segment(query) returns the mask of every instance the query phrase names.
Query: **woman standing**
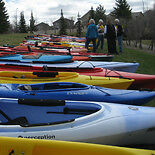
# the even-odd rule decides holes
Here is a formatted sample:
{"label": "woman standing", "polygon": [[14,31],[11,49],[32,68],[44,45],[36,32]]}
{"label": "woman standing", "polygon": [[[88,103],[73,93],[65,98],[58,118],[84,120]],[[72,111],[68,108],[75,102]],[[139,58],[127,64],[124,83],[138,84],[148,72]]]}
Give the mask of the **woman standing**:
{"label": "woman standing", "polygon": [[96,40],[98,36],[98,30],[96,24],[95,26],[95,22],[94,19],[90,19],[89,22],[89,23],[86,34],[86,40],[85,47],[88,49],[89,44],[92,40],[93,44],[93,52],[96,52]]}
{"label": "woman standing", "polygon": [[98,25],[97,24],[98,30],[98,36],[97,49],[99,46],[101,42],[101,46],[100,46],[102,51],[104,43],[104,28],[103,21],[104,20],[100,19]]}

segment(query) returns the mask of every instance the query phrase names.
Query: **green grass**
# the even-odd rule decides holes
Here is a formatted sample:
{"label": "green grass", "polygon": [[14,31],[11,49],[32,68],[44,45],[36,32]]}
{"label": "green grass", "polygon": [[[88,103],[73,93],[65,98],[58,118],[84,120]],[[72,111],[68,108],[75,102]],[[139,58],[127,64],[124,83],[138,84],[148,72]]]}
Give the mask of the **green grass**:
{"label": "green grass", "polygon": [[25,39],[23,38],[29,35],[30,35],[32,34],[24,33],[17,33],[15,34],[0,34],[0,46],[5,45],[3,44],[15,45],[19,45],[19,43],[20,43]]}
{"label": "green grass", "polygon": [[[123,54],[120,55],[116,55],[113,60],[113,61],[126,62],[137,62],[141,65],[138,68],[137,73],[146,74],[150,74],[155,75],[155,54],[151,54],[143,51],[132,49],[124,48],[123,50]],[[23,34],[0,34],[0,44],[1,46],[5,44],[14,45],[19,45],[19,43],[21,43],[27,35],[32,35],[27,33],[25,35],[25,33]],[[105,51],[98,49],[97,52],[103,53],[107,53],[107,43],[105,39],[104,50]],[[155,98],[154,100],[148,103],[147,106],[155,106]],[[147,41],[146,41],[147,43],[149,42]]]}
{"label": "green grass", "polygon": [[152,40],[142,40],[142,44],[149,45],[150,45],[151,41]]}

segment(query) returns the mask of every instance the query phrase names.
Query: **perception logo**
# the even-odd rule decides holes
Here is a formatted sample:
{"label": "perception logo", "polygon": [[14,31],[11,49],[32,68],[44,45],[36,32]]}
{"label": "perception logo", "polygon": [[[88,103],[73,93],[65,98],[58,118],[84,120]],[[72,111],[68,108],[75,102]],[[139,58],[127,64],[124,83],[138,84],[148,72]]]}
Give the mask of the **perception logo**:
{"label": "perception logo", "polygon": [[23,136],[19,135],[18,138],[25,138],[38,139],[50,139],[48,140],[52,139],[55,139],[55,135],[49,135],[35,136]]}

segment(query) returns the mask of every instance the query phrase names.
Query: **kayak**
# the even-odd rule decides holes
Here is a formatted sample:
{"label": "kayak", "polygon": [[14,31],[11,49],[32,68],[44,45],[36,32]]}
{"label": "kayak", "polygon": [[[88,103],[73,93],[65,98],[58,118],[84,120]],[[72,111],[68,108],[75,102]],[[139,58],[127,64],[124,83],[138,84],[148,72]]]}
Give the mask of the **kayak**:
{"label": "kayak", "polygon": [[114,145],[138,145],[142,144],[147,145],[155,144],[155,130],[153,130],[155,126],[155,108],[153,107],[133,106],[100,102],[77,101],[49,100],[20,99],[0,99],[0,108],[1,112],[0,119],[0,136],[10,137],[27,138],[38,139],[59,140],[70,141],[83,142],[103,144]]}
{"label": "kayak", "polygon": [[155,89],[155,75],[142,74],[125,72],[118,71],[114,71],[102,68],[64,68],[52,67],[44,66],[44,67],[28,65],[4,64],[0,64],[0,71],[24,71],[39,72],[43,72],[41,71],[48,72],[52,71],[69,72],[76,72],[80,74],[81,75],[94,76],[107,77],[111,77],[120,78],[122,77],[136,80],[130,85],[128,89],[147,89],[151,90]]}
{"label": "kayak", "polygon": [[90,61],[112,61],[114,57],[113,55],[90,55],[89,58],[90,56]]}
{"label": "kayak", "polygon": [[1,57],[0,56],[0,61],[5,61],[7,62],[12,61],[24,63],[26,62],[31,63],[57,63],[72,62],[72,56],[68,55],[53,55],[55,56],[51,55],[44,55],[40,54],[36,55],[24,55],[17,54],[13,55],[9,55]]}
{"label": "kayak", "polygon": [[[46,66],[50,68],[50,67],[59,68],[75,69],[80,68],[80,69],[82,68],[86,69],[98,67],[96,68],[103,68],[107,69],[120,71],[127,72],[135,72],[137,69],[139,65],[139,63],[133,63],[117,62],[110,62],[94,61],[75,61],[73,62],[67,63],[63,63],[47,64],[49,63],[42,64],[38,63],[32,64],[31,65],[32,66],[38,66],[42,67],[46,65]],[[19,63],[17,62],[11,62],[11,64],[15,65],[19,65]],[[20,63],[20,65],[29,65],[31,64],[27,63],[26,62],[24,63]],[[8,62],[2,61],[0,63],[3,64],[8,64]]]}
{"label": "kayak", "polygon": [[[115,57],[113,55],[109,55],[100,53],[95,53],[89,52],[88,54],[87,49],[83,48],[79,49],[75,48],[67,49],[63,49],[46,46],[44,48],[43,46],[39,46],[28,48],[26,44],[26,46],[21,45],[23,46],[17,46],[13,48],[12,49],[12,51],[16,52],[20,54],[22,51],[26,52],[26,51],[31,53],[34,52],[40,54],[38,53],[47,54],[52,54],[63,55],[61,54],[66,55],[72,55],[74,60],[85,61],[113,61],[111,60]],[[7,51],[11,50],[10,48],[8,48],[9,50]],[[81,57],[83,56],[84,58]],[[18,51],[20,52],[17,52]]]}
{"label": "kayak", "polygon": [[64,82],[54,82],[52,83],[44,83],[24,85],[22,84],[0,84],[0,97],[3,98],[19,98],[30,99],[28,98],[35,99],[45,99],[66,100],[87,101],[89,101],[106,102],[123,104],[138,105],[143,105],[155,98],[155,92],[153,91],[141,91],[131,90],[111,89],[107,88],[88,85],[78,83]]}
{"label": "kayak", "polygon": [[7,71],[0,71],[0,83],[4,83],[19,84],[29,84],[38,83],[57,82],[72,82],[81,83],[85,84],[98,86],[111,88],[122,89],[127,89],[131,84],[134,80],[132,79],[123,79],[115,78],[103,77],[91,76],[79,75],[78,73],[74,72],[25,72]]}
{"label": "kayak", "polygon": [[58,155],[58,154],[69,155],[73,154],[76,155],[82,154],[82,155],[86,154],[93,155],[118,155],[151,155],[155,154],[155,151],[151,150],[137,149],[121,147],[112,146],[95,144],[83,143],[76,142],[56,141],[42,140],[34,139],[16,138],[4,137],[0,137],[0,154],[7,155],[12,152],[19,155],[20,154],[36,155],[40,155],[44,154],[48,155],[52,153],[50,152],[53,152]]}

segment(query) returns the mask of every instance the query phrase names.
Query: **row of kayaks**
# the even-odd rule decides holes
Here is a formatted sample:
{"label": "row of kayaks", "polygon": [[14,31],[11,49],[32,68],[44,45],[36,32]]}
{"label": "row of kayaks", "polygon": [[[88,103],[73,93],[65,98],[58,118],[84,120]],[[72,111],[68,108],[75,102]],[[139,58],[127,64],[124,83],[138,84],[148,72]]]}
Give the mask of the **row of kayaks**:
{"label": "row of kayaks", "polygon": [[[127,154],[140,152],[143,153],[153,153],[150,151],[111,147],[109,151],[108,146],[93,145],[91,150],[89,144],[84,144],[76,143],[72,145],[73,149],[68,150],[66,146],[73,142],[56,142],[56,140],[93,143],[100,144],[123,146],[144,145],[155,145],[154,135],[155,137],[155,124],[154,120],[155,114],[155,108],[151,107],[147,107],[139,106],[145,104],[155,98],[155,92],[153,91],[155,87],[155,76],[135,73],[139,65],[138,63],[105,62],[97,61],[72,61],[72,55],[55,55],[53,61],[49,55],[32,53],[27,55],[16,53],[0,57],[0,145],[0,154],[15,154],[20,153],[39,154],[49,154],[52,148],[56,154],[68,154],[82,153],[78,146],[86,149],[84,153],[95,154],[93,152],[105,154]],[[42,44],[49,44],[49,48],[53,45],[46,42],[49,41],[47,36],[43,36],[44,38]],[[29,139],[39,139],[54,140],[49,142],[28,140]],[[24,143],[29,143],[30,147],[25,147]],[[35,41],[42,36],[33,37]],[[140,89],[149,89],[149,91],[138,90]],[[16,137],[16,139],[12,138],[3,138],[6,137]],[[62,150],[58,149],[57,146],[62,147]],[[10,147],[11,142],[15,143]],[[6,149],[1,149],[4,145]],[[7,47],[5,52],[10,48]],[[19,51],[24,51],[19,48]]]}

